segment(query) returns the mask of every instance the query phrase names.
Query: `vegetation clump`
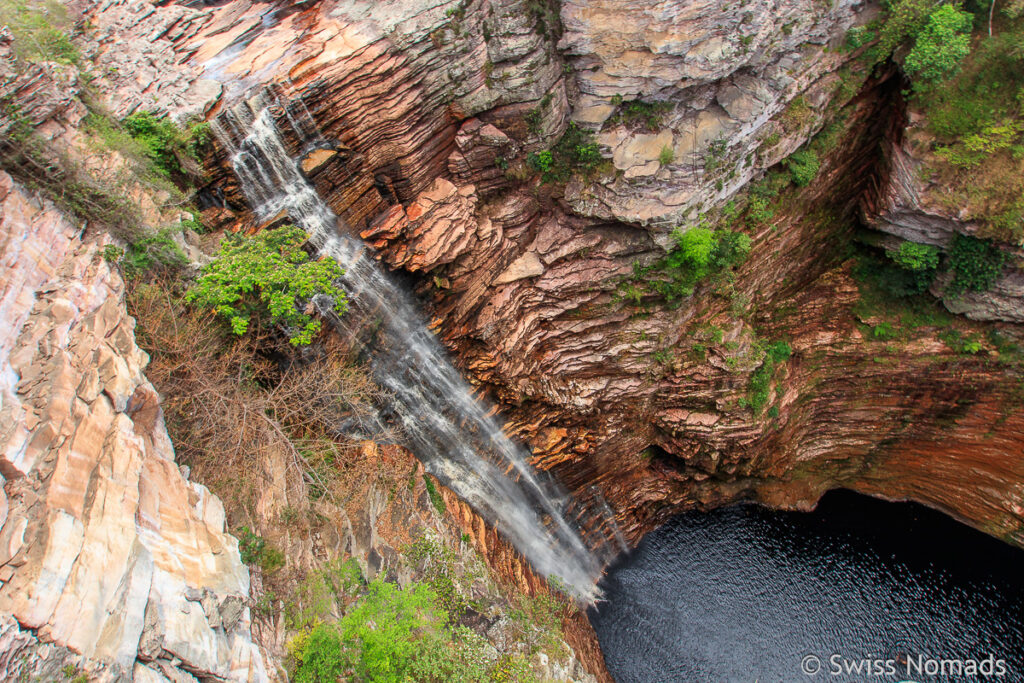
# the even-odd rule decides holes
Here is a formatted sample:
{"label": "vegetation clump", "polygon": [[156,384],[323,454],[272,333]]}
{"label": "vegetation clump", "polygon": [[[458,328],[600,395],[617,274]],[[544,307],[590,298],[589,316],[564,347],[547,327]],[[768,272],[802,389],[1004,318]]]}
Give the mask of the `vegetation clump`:
{"label": "vegetation clump", "polygon": [[[1024,2],[967,5],[976,11],[974,18],[955,3],[930,4],[919,0],[902,0],[901,7],[915,8],[905,30],[906,42],[914,41],[903,66],[915,83],[911,103],[922,112],[933,153],[925,170],[931,180],[943,185],[942,201],[954,212],[983,226],[982,236],[1006,242],[1020,242],[1024,235],[1024,71]],[[971,23],[983,28],[970,35]]]}
{"label": "vegetation clump", "polygon": [[652,269],[664,277],[650,280],[650,286],[669,303],[691,296],[697,284],[714,274],[742,263],[750,252],[751,242],[749,236],[739,232],[724,230],[713,230],[702,225],[686,231],[676,230],[673,234],[675,245],[661,261],[637,273],[638,277],[647,275]]}
{"label": "vegetation clump", "polygon": [[931,284],[939,265],[940,253],[937,247],[911,242],[903,242],[898,251],[890,251],[886,254],[891,260],[902,271],[888,277],[890,291],[897,296],[910,296],[926,291]]}
{"label": "vegetation clump", "polygon": [[333,683],[338,680],[370,681],[386,683],[400,683],[411,680],[452,681],[488,681],[486,660],[483,651],[487,642],[466,628],[451,624],[448,614],[436,605],[436,595],[426,584],[418,583],[402,588],[378,578],[369,584],[366,596],[356,604],[336,623],[320,623],[310,631],[293,639],[289,648],[295,666],[292,679],[298,683]]}
{"label": "vegetation clump", "polygon": [[340,315],[347,310],[346,295],[336,282],[344,273],[333,259],[312,260],[304,248],[308,236],[299,228],[291,225],[259,232],[251,237],[233,235],[226,238],[214,260],[203,268],[202,275],[186,296],[187,301],[212,309],[227,320],[234,334],[243,335],[248,331],[251,323],[282,325],[290,331],[290,343],[297,346],[309,344],[321,328],[321,322],[299,307],[299,302],[309,302],[318,295],[332,300],[331,309]]}
{"label": "vegetation clump", "polygon": [[913,47],[905,58],[904,69],[912,78],[926,83],[938,81],[951,75],[959,69],[962,61],[970,53],[970,30],[972,26],[972,15],[949,4],[943,4],[930,14],[926,26],[917,34]]}
{"label": "vegetation clump", "polygon": [[140,144],[143,151],[159,171],[168,178],[177,179],[193,177],[200,175],[198,160],[199,152],[212,140],[209,125],[205,123],[198,123],[186,130],[181,128],[167,117],[161,117],[149,111],[140,111],[132,114],[125,118],[122,123],[129,135]]}
{"label": "vegetation clump", "polygon": [[775,341],[765,349],[765,358],[762,364],[752,373],[748,390],[748,403],[755,415],[759,415],[767,402],[770,390],[770,384],[777,365],[788,360],[792,352],[790,345],[784,341]]}
{"label": "vegetation clump", "polygon": [[544,182],[567,182],[575,172],[587,176],[597,171],[604,161],[593,134],[572,122],[557,143],[550,149],[532,153],[527,157],[527,163],[535,170],[540,172]]}
{"label": "vegetation clump", "polygon": [[239,542],[239,549],[241,558],[244,563],[258,565],[266,573],[272,573],[282,567],[285,562],[283,553],[267,543],[266,539],[258,535],[246,526],[242,526],[235,532]]}
{"label": "vegetation clump", "polygon": [[610,125],[624,124],[628,126],[638,126],[653,132],[658,131],[665,115],[673,110],[673,103],[665,101],[654,101],[632,100],[624,101],[621,95],[616,95],[611,99],[611,103],[619,108],[606,122]]}
{"label": "vegetation clump", "polygon": [[[475,556],[468,561],[433,536],[422,536],[404,550],[408,566],[423,577],[402,588],[382,576],[364,585],[352,579],[354,572],[335,570],[315,572],[303,584],[315,585],[315,591],[302,590],[298,602],[302,602],[301,619],[289,617],[288,624],[300,631],[288,644],[291,680],[315,683],[333,683],[337,680],[452,683],[499,681],[538,683],[529,661],[539,651],[556,658],[561,652],[561,620],[565,605],[552,595],[516,596],[508,604],[506,632],[511,647],[508,653],[499,656],[483,638],[459,623],[469,609],[486,609],[468,598],[486,575],[486,566]],[[344,613],[340,618],[331,617],[332,613]]]}
{"label": "vegetation clump", "polygon": [[57,148],[35,131],[34,126],[20,111],[15,104],[2,104],[0,123],[6,123],[5,135],[0,136],[0,166],[28,188],[41,193],[66,212],[85,224],[96,223],[106,228],[117,237],[129,242],[139,238],[141,231],[138,210],[114,184],[96,177],[66,151]]}
{"label": "vegetation clump", "polygon": [[672,147],[665,145],[659,153],[659,164],[663,167],[669,166],[675,159],[675,154]]}
{"label": "vegetation clump", "polygon": [[816,176],[820,168],[820,161],[817,154],[812,149],[804,149],[793,153],[785,162],[795,185],[799,187],[807,187]]}
{"label": "vegetation clump", "polygon": [[16,58],[28,62],[53,62],[71,66],[79,61],[79,53],[72,41],[71,34],[73,21],[63,3],[53,0],[0,0],[0,25],[6,26],[13,34],[12,50]]}
{"label": "vegetation clump", "polygon": [[953,277],[945,292],[955,297],[969,291],[988,291],[1000,277],[1006,261],[1006,254],[990,241],[957,233],[954,238],[948,252],[949,266],[953,273]]}

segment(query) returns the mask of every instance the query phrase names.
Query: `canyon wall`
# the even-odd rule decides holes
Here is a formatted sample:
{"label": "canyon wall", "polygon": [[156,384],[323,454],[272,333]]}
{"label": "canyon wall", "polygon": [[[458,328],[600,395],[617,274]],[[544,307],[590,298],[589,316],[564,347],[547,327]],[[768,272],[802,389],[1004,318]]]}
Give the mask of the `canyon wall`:
{"label": "canyon wall", "polygon": [[[140,109],[213,119],[224,106],[267,87],[282,101],[274,113],[305,173],[350,230],[363,236],[388,266],[410,273],[435,328],[468,378],[501,407],[509,432],[533,447],[535,465],[553,472],[581,499],[604,497],[631,543],[677,512],[749,500],[792,508],[810,507],[829,488],[848,487],[886,498],[918,500],[1017,545],[1024,545],[1024,421],[1019,365],[1000,338],[1020,342],[1020,271],[1012,264],[992,291],[944,298],[955,317],[870,303],[853,253],[861,219],[891,248],[905,239],[942,246],[977,227],[937,199],[942,185],[922,181],[920,151],[896,66],[868,67],[842,45],[845,31],[878,13],[872,3],[740,3],[471,0],[462,2],[234,2],[206,8],[110,0],[89,4],[88,55],[101,68],[96,90],[118,116]],[[6,179],[3,210],[7,241],[38,232],[5,267],[4,315],[9,363],[3,393],[6,498],[0,607],[17,618],[0,626],[11,651],[36,653],[37,674],[80,663],[79,653],[149,677],[177,670],[256,680],[264,675],[260,653],[248,637],[247,578],[216,499],[178,470],[120,298],[121,284],[99,255],[101,244],[81,241],[79,231]],[[651,292],[625,293],[672,247],[674,228],[694,228],[702,218],[750,235],[751,256],[726,277],[700,284],[692,296],[671,304]],[[821,167],[810,186],[784,189],[767,220],[742,222],[746,188],[810,141],[821,151]],[[209,185],[200,191],[204,221],[212,227],[256,228],[222,151],[208,158]],[[545,183],[529,160],[575,130],[592,134],[603,161],[596,171]],[[524,590],[542,590],[539,582],[483,522],[447,497],[479,550]],[[751,381],[767,366],[767,411],[750,406]],[[765,365],[767,343],[785,340],[793,353],[775,367]],[[593,671],[601,667],[584,634],[572,644]],[[323,136],[316,149],[298,149],[313,125]],[[977,339],[978,352],[965,352],[945,337]]]}
{"label": "canyon wall", "polygon": [[[578,496],[600,489],[632,540],[679,510],[749,499],[787,506],[808,506],[830,487],[848,486],[889,497],[918,499],[1007,539],[1021,542],[1017,369],[989,344],[981,355],[964,355],[938,339],[950,322],[909,327],[894,340],[871,335],[886,316],[863,311],[849,255],[859,215],[885,230],[899,211],[899,189],[910,175],[901,167],[905,139],[899,74],[891,67],[872,72],[842,45],[845,29],[872,19],[877,8],[864,4],[706,7],[698,4],[623,5],[472,2],[395,7],[327,2],[268,9],[264,6],[217,8],[193,36],[176,39],[175,48],[206,71],[249,87],[272,84],[283,101],[300,98],[326,141],[302,166],[335,211],[376,248],[389,265],[416,273],[440,334],[471,378],[501,404],[511,431],[533,445],[538,466],[555,470]],[[812,187],[788,192],[770,222],[752,227],[752,255],[725,286],[706,287],[677,308],[651,297],[631,305],[618,289],[627,276],[662,257],[674,227],[695,225],[700,213],[716,215],[743,186],[817,135],[833,139]],[[571,123],[592,131],[609,166],[589,178],[576,176],[563,187],[540,182],[524,161],[528,153],[550,147]],[[758,415],[744,404],[752,374],[762,365],[764,340],[788,339],[794,353],[774,377],[774,417]],[[1015,269],[992,293],[967,295],[948,305],[1013,309]],[[638,97],[658,105],[655,125],[627,120],[622,108]],[[239,220],[247,214],[228,173],[211,183]],[[958,335],[985,332],[957,319]],[[280,114],[281,128],[305,125]]]}
{"label": "canyon wall", "polygon": [[122,280],[103,258],[103,243],[81,240],[81,231],[53,206],[30,194],[2,173],[0,180],[0,239],[4,256],[2,287],[2,420],[0,467],[4,483],[0,509],[0,610],[4,615],[0,669],[6,677],[60,678],[67,665],[102,680],[128,676],[147,681],[187,680],[196,675],[216,679],[265,680],[264,658],[249,636],[249,573],[239,557],[237,541],[226,533],[222,503],[178,467],[164,425],[158,395],[142,373],[149,358],[134,344],[134,321],[125,313]]}

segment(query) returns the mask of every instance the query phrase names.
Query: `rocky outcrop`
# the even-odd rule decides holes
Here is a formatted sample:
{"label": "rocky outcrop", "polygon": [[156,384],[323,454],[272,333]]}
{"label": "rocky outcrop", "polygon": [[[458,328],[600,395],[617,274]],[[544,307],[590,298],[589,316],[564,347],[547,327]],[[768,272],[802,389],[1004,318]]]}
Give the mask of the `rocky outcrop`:
{"label": "rocky outcrop", "polygon": [[225,532],[224,510],[219,500],[179,471],[163,422],[158,395],[142,373],[149,358],[134,344],[134,321],[124,312],[122,280],[102,258],[103,244],[82,242],[79,231],[52,206],[27,193],[5,175],[0,175],[0,238],[5,259],[0,291],[2,379],[0,387],[0,471],[4,481],[0,535],[0,612],[16,619],[3,628],[9,652],[35,653],[7,666],[11,675],[44,675],[59,650],[73,664],[100,678],[132,676],[149,681],[190,680],[193,675],[216,680],[265,680],[266,674],[261,654],[250,639],[248,608],[249,575],[238,554],[237,542]]}
{"label": "rocky outcrop", "polygon": [[[695,2],[672,3],[612,2],[601,0],[574,0],[563,4],[561,14],[565,32],[558,45],[565,51],[580,93],[573,109],[573,120],[601,131],[598,140],[610,150],[617,177],[567,191],[567,198],[576,212],[601,218],[673,226],[728,198],[752,178],[796,149],[820,126],[821,118],[814,115],[772,120],[791,106],[816,112],[853,73],[837,74],[850,57],[837,48],[846,30],[874,13],[861,2],[840,2],[827,5],[812,2],[719,4]],[[634,99],[660,107],[653,120],[637,125],[614,117]],[[669,163],[663,163],[663,150],[671,150]]]}
{"label": "rocky outcrop", "polygon": [[[898,131],[898,135],[884,141],[886,173],[882,185],[868,196],[864,209],[865,222],[875,229],[894,237],[888,240],[888,246],[897,249],[902,241],[933,245],[946,251],[956,234],[986,236],[984,226],[974,216],[977,207],[959,204],[928,168],[936,163],[932,136],[928,134],[921,114],[912,114],[905,129]],[[946,294],[946,288],[952,276],[949,272],[937,278],[931,292],[943,300],[944,305],[952,312],[976,320],[1024,322],[1024,272],[1021,268],[1024,251],[1019,244],[1004,244],[1000,247],[1007,253],[1008,261],[1002,276],[987,292],[967,292],[954,296]]]}
{"label": "rocky outcrop", "polygon": [[204,77],[201,68],[170,49],[171,43],[193,36],[209,20],[210,10],[193,9],[185,3],[156,3],[128,0],[85,0],[82,11],[89,23],[82,40],[85,56],[96,66],[92,71],[94,89],[104,98],[107,108],[119,119],[138,110],[169,114],[179,121],[202,117],[210,103],[220,95],[223,86],[215,79]]}

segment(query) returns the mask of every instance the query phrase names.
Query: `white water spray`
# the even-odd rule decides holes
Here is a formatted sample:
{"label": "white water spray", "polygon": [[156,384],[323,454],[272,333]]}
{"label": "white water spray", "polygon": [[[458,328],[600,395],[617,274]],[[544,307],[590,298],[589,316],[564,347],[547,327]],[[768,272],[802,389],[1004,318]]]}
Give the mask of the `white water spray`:
{"label": "white water spray", "polygon": [[[597,493],[599,503],[583,506],[574,501],[549,478],[530,467],[526,449],[512,442],[488,414],[488,406],[474,399],[470,388],[453,365],[436,337],[426,327],[410,295],[391,278],[360,239],[350,236],[289,155],[275,121],[275,109],[308,148],[325,144],[314,122],[300,101],[282,107],[265,94],[221,113],[213,126],[219,140],[230,151],[232,164],[246,198],[258,216],[267,220],[285,213],[308,233],[321,255],[335,259],[346,270],[343,280],[351,305],[378,323],[374,342],[367,350],[374,379],[392,394],[391,403],[409,447],[432,473],[476,510],[522,553],[542,576],[556,578],[578,599],[589,602],[597,598],[596,582],[603,565],[584,541],[580,529],[594,530],[593,544],[613,553],[624,549],[611,512]],[[350,332],[345,319],[330,314],[326,317],[341,331]]]}

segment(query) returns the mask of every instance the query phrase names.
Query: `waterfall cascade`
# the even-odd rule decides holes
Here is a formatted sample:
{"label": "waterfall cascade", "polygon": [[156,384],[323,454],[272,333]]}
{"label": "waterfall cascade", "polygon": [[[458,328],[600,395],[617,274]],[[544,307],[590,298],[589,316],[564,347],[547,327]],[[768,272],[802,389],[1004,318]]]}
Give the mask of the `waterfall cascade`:
{"label": "waterfall cascade", "polygon": [[345,269],[344,284],[350,303],[361,315],[327,316],[340,332],[352,334],[348,326],[370,319],[376,324],[374,341],[365,349],[374,379],[391,394],[390,406],[405,443],[434,475],[473,507],[528,559],[535,570],[549,578],[556,577],[574,597],[589,602],[597,597],[596,581],[606,561],[597,555],[625,549],[610,510],[595,490],[590,504],[576,502],[547,475],[536,471],[528,464],[529,451],[511,441],[488,414],[488,406],[474,398],[470,387],[453,365],[438,339],[429,331],[412,298],[374,258],[370,249],[357,237],[350,234],[303,175],[295,159],[290,157],[277,124],[288,125],[307,149],[326,144],[301,100],[282,104],[267,92],[220,113],[212,128],[231,154],[232,165],[246,197],[256,214],[265,220],[285,214],[306,231],[322,255],[334,259]]}

